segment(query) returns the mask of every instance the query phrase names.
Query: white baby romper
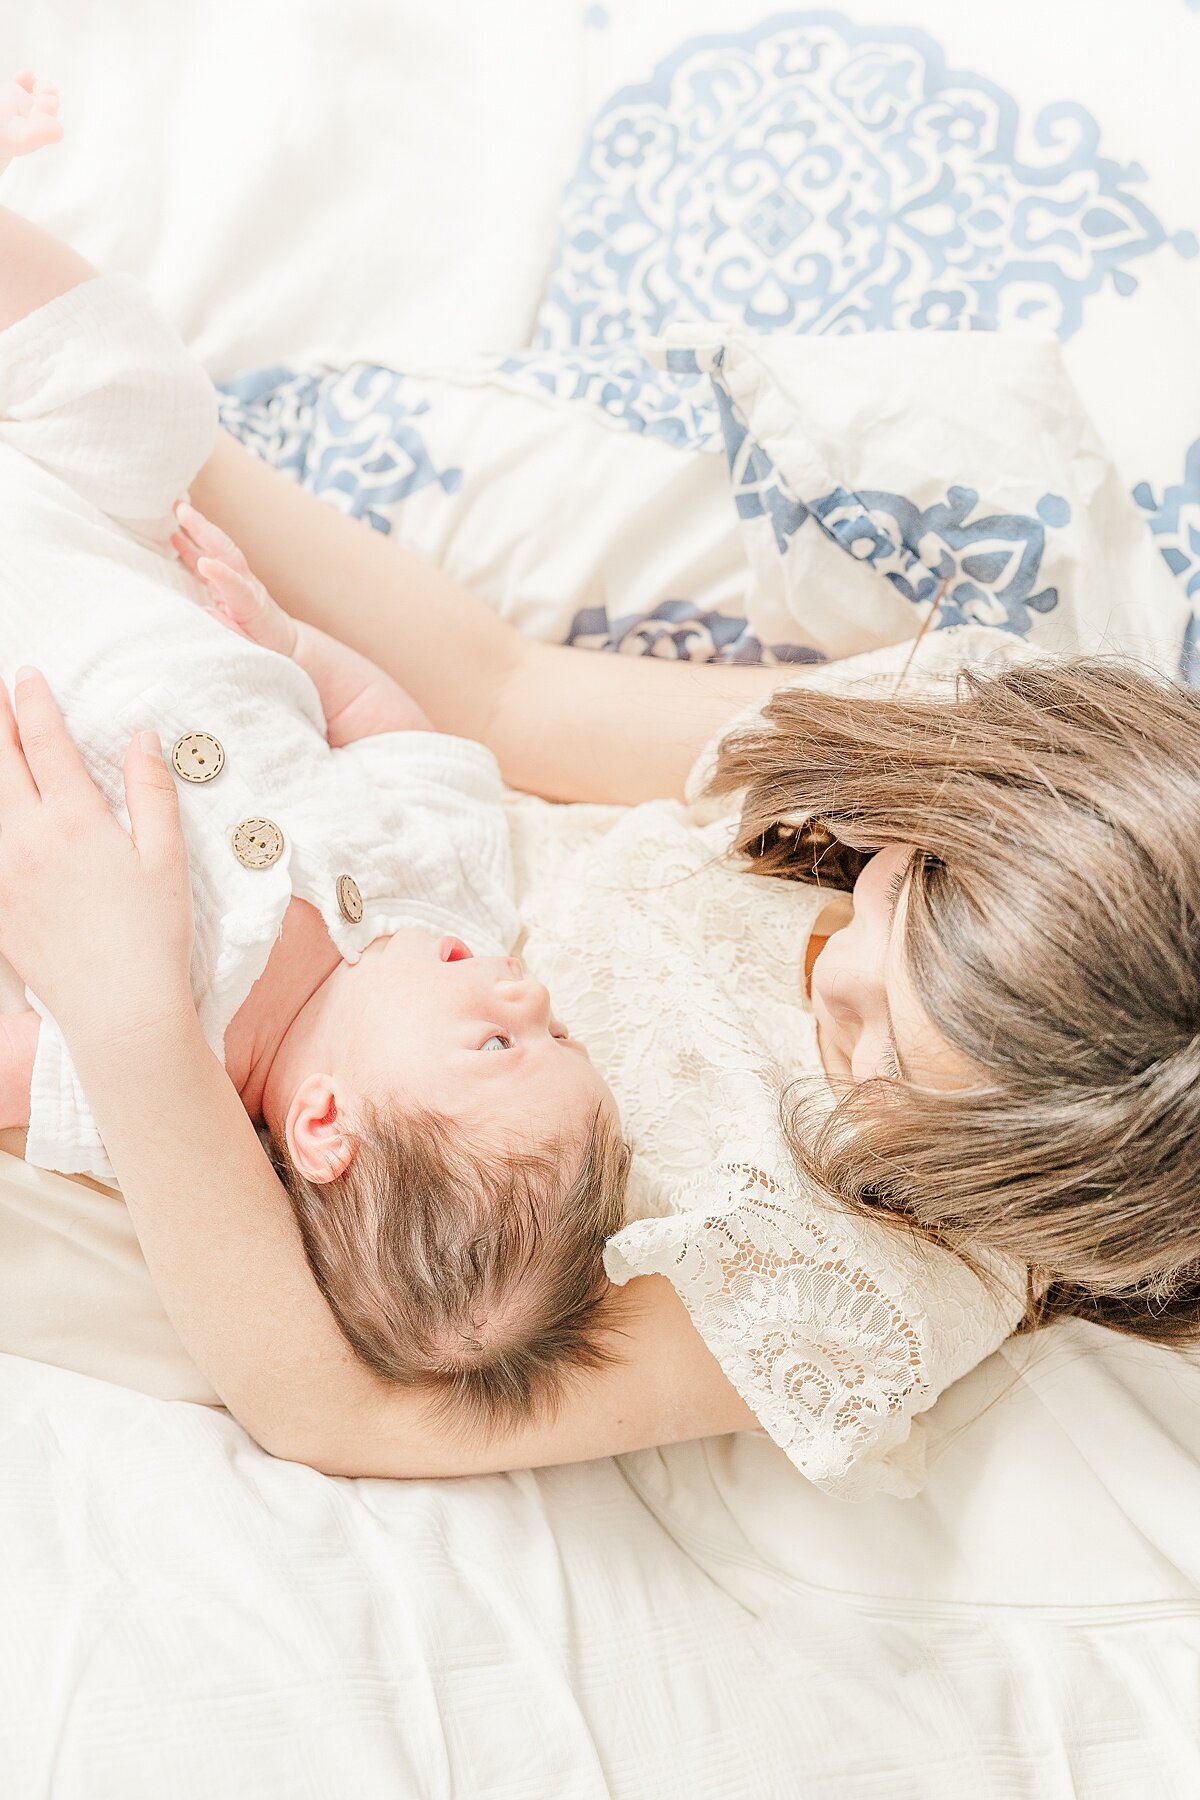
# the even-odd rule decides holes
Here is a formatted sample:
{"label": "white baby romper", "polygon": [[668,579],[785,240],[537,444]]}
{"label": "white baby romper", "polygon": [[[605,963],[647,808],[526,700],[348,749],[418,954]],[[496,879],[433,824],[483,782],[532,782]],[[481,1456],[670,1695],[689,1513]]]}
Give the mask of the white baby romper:
{"label": "white baby romper", "polygon": [[[171,509],[213,447],[217,419],[211,383],[131,279],[89,279],[0,334],[0,678],[9,684],[23,662],[45,672],[91,773],[114,809],[123,816],[122,762],[132,733],[156,731],[176,772],[192,876],[195,922],[192,985],[206,1039],[220,1056],[226,1029],[265,965],[293,895],[316,906],[342,956],[353,963],[371,941],[407,925],[460,934],[474,947],[504,954],[517,934],[507,829],[496,759],[478,743],[426,732],[390,733],[331,750],[316,689],[298,666],[227,631],[195,603],[202,590],[170,552]],[[27,1161],[110,1180],[112,1173],[58,1029],[30,994],[43,1017],[33,1077]]]}

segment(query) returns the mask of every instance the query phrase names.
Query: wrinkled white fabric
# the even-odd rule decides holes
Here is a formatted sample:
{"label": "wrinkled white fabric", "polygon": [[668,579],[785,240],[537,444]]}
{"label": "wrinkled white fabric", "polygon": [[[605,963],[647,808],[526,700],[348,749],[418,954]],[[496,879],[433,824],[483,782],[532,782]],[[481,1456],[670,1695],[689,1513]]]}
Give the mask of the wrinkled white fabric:
{"label": "wrinkled white fabric", "polygon": [[[212,385],[132,280],[100,278],[79,285],[0,334],[0,678],[10,683],[22,662],[45,672],[92,775],[115,810],[122,812],[124,754],[135,731],[153,729],[167,752],[185,732],[209,732],[225,749],[225,765],[211,782],[180,782],[180,806],[191,866],[195,925],[192,985],[206,1039],[221,1056],[226,1029],[265,966],[292,897],[315,905],[345,960],[355,962],[371,941],[405,926],[462,934],[476,948],[505,952],[517,930],[499,767],[479,743],[428,732],[389,733],[331,750],[316,689],[298,665],[228,632],[195,603],[202,590],[168,549],[172,506],[211,449],[216,427]],[[33,1074],[27,1161],[109,1180],[113,1174],[60,1032],[32,994],[43,1020]],[[268,868],[243,867],[232,845],[236,826],[259,817],[283,832],[283,854]],[[351,875],[362,897],[362,918],[352,923],[339,910],[337,883]]]}

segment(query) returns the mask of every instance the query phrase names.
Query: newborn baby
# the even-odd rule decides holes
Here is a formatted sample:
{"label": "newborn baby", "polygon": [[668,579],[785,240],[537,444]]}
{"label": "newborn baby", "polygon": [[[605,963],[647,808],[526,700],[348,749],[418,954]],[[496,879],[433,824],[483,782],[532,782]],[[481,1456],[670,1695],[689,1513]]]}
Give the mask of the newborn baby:
{"label": "newborn baby", "polygon": [[[281,615],[254,586],[232,546],[196,513],[172,508],[210,451],[216,430],[212,386],[131,280],[94,278],[68,288],[0,334],[0,679],[33,662],[46,674],[95,781],[120,811],[124,752],[133,731],[154,730],[178,779],[194,896],[193,988],[203,1026],[252,1118],[266,1127],[318,1280],[351,1346],[380,1373],[400,1381],[437,1381],[486,1420],[521,1414],[552,1397],[564,1366],[594,1359],[604,1240],[622,1224],[627,1157],[609,1089],[510,951],[518,932],[502,786],[494,757],[478,743],[436,734],[406,693],[362,658]],[[107,1180],[113,1175],[55,1023],[31,994],[31,1012],[8,1019],[0,1047],[0,1125],[27,1126],[28,1161]],[[0,164],[9,114],[11,150],[34,117],[53,118],[53,99],[21,79],[0,98]]]}

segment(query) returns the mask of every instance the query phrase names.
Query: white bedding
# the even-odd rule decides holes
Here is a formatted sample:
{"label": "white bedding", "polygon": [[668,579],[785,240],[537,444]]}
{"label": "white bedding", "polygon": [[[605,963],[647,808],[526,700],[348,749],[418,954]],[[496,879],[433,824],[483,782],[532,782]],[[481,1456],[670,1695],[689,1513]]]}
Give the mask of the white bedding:
{"label": "white bedding", "polygon": [[[1075,1326],[1032,1346],[1009,1345],[934,1406],[930,1481],[918,1499],[845,1506],[805,1484],[770,1445],[752,1435],[539,1474],[440,1484],[333,1481],[266,1458],[219,1409],[161,1316],[117,1201],[5,1161],[0,1179],[0,1349],[0,1414],[0,1791],[19,1800],[330,1796],[565,1797],[870,1796],[872,1800],[1133,1800],[1200,1790],[1200,1367]],[[96,260],[140,274],[217,373],[316,350],[408,360],[526,343],[551,255],[548,231],[588,108],[692,29],[741,28],[745,5],[625,7],[364,0],[338,7],[267,0],[121,0],[99,17],[83,0],[0,1],[0,52],[63,81],[74,148],[14,176],[6,199],[73,237]],[[909,15],[930,30],[956,30],[1010,88],[1036,49],[1041,7],[949,27],[947,7],[911,0]],[[1170,143],[1161,54],[1138,77],[1160,164]],[[1159,346],[1147,342],[1135,389],[1181,405]],[[1174,0],[1161,0],[1153,19],[1126,13],[1162,52]],[[1190,159],[1181,147],[1168,208],[1179,220]]]}

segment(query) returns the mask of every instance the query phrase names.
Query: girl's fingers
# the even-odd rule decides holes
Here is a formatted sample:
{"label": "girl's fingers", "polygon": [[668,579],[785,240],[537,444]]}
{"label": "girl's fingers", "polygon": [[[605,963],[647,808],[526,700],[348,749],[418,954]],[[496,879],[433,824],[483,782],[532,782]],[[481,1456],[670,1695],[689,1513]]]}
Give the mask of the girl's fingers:
{"label": "girl's fingers", "polygon": [[10,816],[17,806],[38,800],[38,792],[30,772],[21,743],[16,721],[6,686],[0,681],[0,830],[5,818]]}
{"label": "girl's fingers", "polygon": [[14,696],[14,714],[26,765],[38,792],[45,801],[78,793],[82,783],[95,794],[95,785],[67,729],[60,710],[43,676],[36,670],[20,670],[18,674]]}

